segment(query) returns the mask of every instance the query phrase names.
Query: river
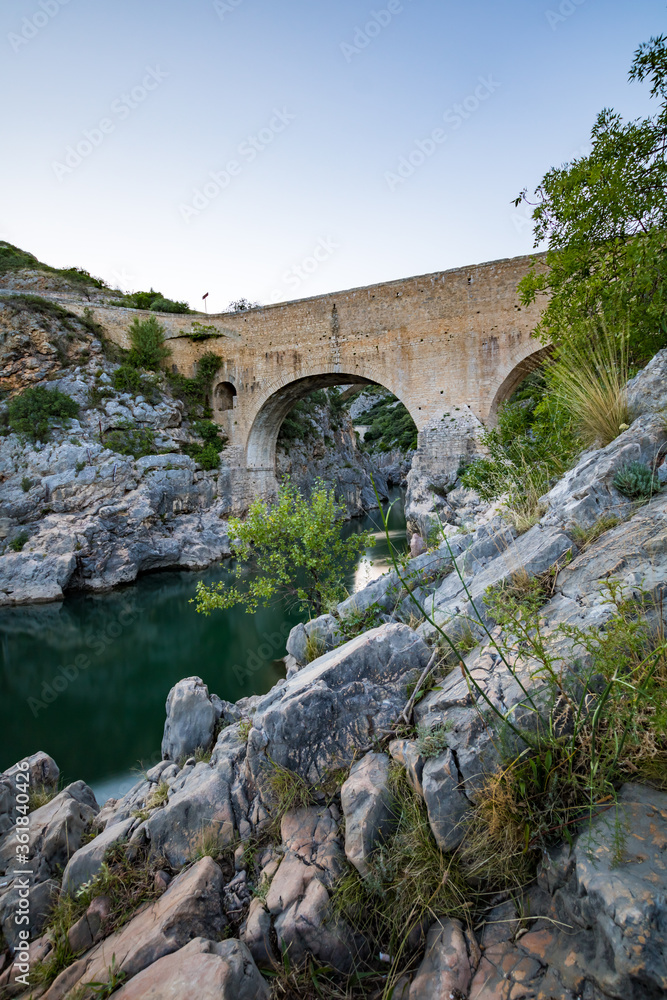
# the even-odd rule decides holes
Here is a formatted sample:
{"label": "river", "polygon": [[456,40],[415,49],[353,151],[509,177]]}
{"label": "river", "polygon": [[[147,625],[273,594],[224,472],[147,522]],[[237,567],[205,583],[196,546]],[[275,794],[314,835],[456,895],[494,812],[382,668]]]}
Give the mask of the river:
{"label": "river", "polygon": [[[281,603],[250,615],[238,608],[204,617],[189,603],[199,579],[209,582],[230,577],[230,562],[199,572],[168,571],[143,575],[133,585],[108,593],[71,595],[59,603],[0,609],[0,771],[37,750],[44,750],[58,762],[64,783],[82,778],[93,787],[100,803],[129,789],[141,768],[159,761],[166,700],[170,688],[181,678],[198,674],[219,697],[233,702],[246,695],[264,693],[283,676],[286,632],[304,617]],[[376,546],[364,553],[346,584],[351,593],[387,568],[389,552],[378,511],[346,523],[345,534],[370,530],[376,535]],[[395,546],[405,549],[405,522],[400,498],[390,510],[390,533]]]}

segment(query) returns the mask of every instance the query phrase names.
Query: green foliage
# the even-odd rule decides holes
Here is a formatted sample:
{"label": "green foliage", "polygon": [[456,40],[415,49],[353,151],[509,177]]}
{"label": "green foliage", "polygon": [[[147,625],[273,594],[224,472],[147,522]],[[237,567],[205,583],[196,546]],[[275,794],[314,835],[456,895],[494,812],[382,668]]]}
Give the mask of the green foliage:
{"label": "green foliage", "polygon": [[271,507],[261,498],[252,504],[245,519],[230,518],[229,527],[233,555],[237,558],[237,580],[242,579],[246,565],[252,571],[243,588],[222,582],[209,586],[199,581],[196,592],[197,611],[208,614],[215,609],[226,609],[242,603],[250,614],[280,597],[290,598],[315,615],[336,603],[345,595],[343,580],[346,571],[353,566],[360,552],[374,543],[373,536],[367,532],[342,539],[341,530],[345,508],[336,503],[334,489],[329,490],[322,481],[317,481],[310,497],[304,497],[296,486],[287,481],[280,487],[276,503]]}
{"label": "green foliage", "polygon": [[279,830],[282,818],[289,810],[303,808],[313,804],[315,790],[311,788],[303,778],[295,772],[269,759],[264,775],[264,779],[268,790],[274,817],[272,825],[275,831]]}
{"label": "green foliage", "polygon": [[8,405],[8,419],[11,429],[33,441],[48,441],[52,420],[68,420],[78,415],[79,405],[68,395],[57,389],[49,390],[40,386],[26,388],[20,395],[12,397]]}
{"label": "green foliage", "polygon": [[151,428],[141,428],[127,420],[114,429],[105,433],[103,442],[106,447],[120,455],[130,455],[137,459],[146,455],[156,454],[155,434]]}
{"label": "green foliage", "polygon": [[192,326],[192,330],[184,334],[192,341],[198,342],[213,338],[218,338],[226,336],[213,325],[208,325],[193,321]]}
{"label": "green foliage", "polygon": [[132,347],[128,353],[128,363],[136,367],[157,371],[171,354],[171,350],[165,345],[164,328],[154,316],[144,320],[135,319],[128,330]]}
{"label": "green foliage", "polygon": [[382,391],[377,401],[362,415],[363,423],[370,425],[364,436],[364,449],[380,452],[384,452],[394,449],[408,451],[416,449],[418,432],[413,420],[405,406],[393,396]]}
{"label": "green foliage", "polygon": [[102,982],[92,981],[86,984],[87,989],[90,990],[93,996],[102,998],[104,1000],[112,995],[123,983],[127,976],[126,972],[121,969],[117,964],[115,954],[112,957],[112,962],[108,969],[108,977],[106,981]]}
{"label": "green foliage", "polygon": [[[538,262],[518,286],[522,301],[527,305],[546,293],[550,296],[537,329],[540,338],[562,345],[586,339],[581,319],[603,316],[610,328],[630,330],[630,362],[642,364],[667,343],[667,262],[665,234],[667,227],[667,53],[667,38],[663,35],[641,46],[636,52],[629,78],[652,81],[651,96],[660,100],[657,115],[625,123],[615,111],[606,108],[599,115],[591,133],[592,152],[546,173],[536,191],[537,201],[533,211],[535,246],[547,240],[546,266]],[[516,201],[525,200],[525,190]]]}
{"label": "green foliage", "polygon": [[383,624],[385,612],[377,602],[373,602],[370,606],[362,610],[353,608],[344,616],[339,619],[338,629],[344,637],[343,641],[347,641],[367,631]]}
{"label": "green foliage", "polygon": [[21,482],[22,491],[26,493],[29,492],[33,484],[31,480],[27,476],[23,476]]}
{"label": "green foliage", "polygon": [[448,727],[440,725],[431,727],[420,725],[417,728],[415,744],[419,754],[424,758],[436,757],[442,754],[448,746],[447,737]]}
{"label": "green foliage", "polygon": [[567,469],[581,448],[574,430],[572,417],[557,399],[547,393],[543,375],[535,374],[526,379],[519,391],[499,409],[497,426],[483,433],[482,442],[488,450],[488,456],[474,460],[461,477],[464,486],[476,490],[482,499],[488,501],[504,498],[508,510],[527,518],[537,510],[539,497],[549,489],[551,483]]}
{"label": "green foliage", "polygon": [[344,918],[392,957],[396,967],[406,963],[415,949],[406,952],[408,936],[425,921],[431,923],[437,916],[466,917],[473,905],[474,893],[461,876],[455,859],[439,850],[433,837],[423,799],[410,788],[402,768],[390,771],[394,828],[369,859],[367,874],[363,877],[353,870],[343,877],[336,888],[333,899],[335,908]]}
{"label": "green foliage", "polygon": [[123,296],[119,304],[129,308],[165,312],[180,313],[182,314],[191,312],[187,303],[168,299],[159,292],[152,289],[148,292],[142,291]]}
{"label": "green foliage", "polygon": [[76,284],[103,289],[109,288],[102,279],[91,276],[89,272],[84,269],[75,267],[60,269],[54,268],[41,262],[32,254],[4,241],[0,241],[0,274],[6,274],[10,272],[26,269],[31,270],[36,270],[60,276]]}
{"label": "green foliage", "polygon": [[573,539],[579,548],[582,550],[592,544],[604,533],[620,523],[618,518],[614,515],[603,515],[592,525],[587,530],[577,525],[573,525],[567,529],[568,533]]}
{"label": "green foliage", "polygon": [[195,408],[202,408],[205,412],[210,409],[209,404],[213,381],[222,363],[221,357],[213,352],[205,352],[197,363],[197,374],[192,378],[188,378],[180,373],[167,371],[166,378],[174,395],[182,400],[188,408],[188,412]]}
{"label": "green foliage", "polygon": [[632,461],[617,471],[613,480],[613,486],[629,499],[646,500],[661,491],[661,485],[657,477],[649,467],[638,461]]}
{"label": "green foliage", "polygon": [[21,532],[9,543],[9,547],[12,551],[19,552],[23,549],[29,538],[29,535],[25,532]]}
{"label": "green foliage", "polygon": [[113,372],[112,379],[112,385],[117,392],[124,393],[140,394],[142,392],[144,380],[138,370],[130,364],[122,364]]}
{"label": "green foliage", "polygon": [[302,399],[296,402],[285,418],[280,428],[278,439],[278,447],[284,447],[290,442],[297,440],[307,441],[316,435],[316,426],[314,420],[319,408],[326,407],[328,402],[328,396],[325,390],[315,390]]}
{"label": "green foliage", "polygon": [[191,443],[182,445],[182,450],[191,457],[206,470],[218,468],[220,460],[219,456],[226,444],[227,439],[221,435],[219,426],[210,421],[204,420],[194,421],[192,430],[202,439],[202,444]]}

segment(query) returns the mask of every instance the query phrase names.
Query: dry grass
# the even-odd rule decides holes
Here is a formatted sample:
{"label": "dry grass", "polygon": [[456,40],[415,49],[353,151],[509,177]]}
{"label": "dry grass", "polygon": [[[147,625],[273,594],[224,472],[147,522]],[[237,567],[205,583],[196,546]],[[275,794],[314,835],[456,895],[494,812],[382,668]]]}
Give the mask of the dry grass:
{"label": "dry grass", "polygon": [[581,342],[569,343],[549,372],[549,378],[559,398],[573,417],[581,440],[588,446],[605,446],[617,437],[623,426],[631,423],[627,397],[628,363],[627,335],[616,336],[602,323],[589,323],[587,342],[584,346]]}
{"label": "dry grass", "polygon": [[595,542],[604,533],[612,528],[617,526],[620,522],[616,516],[608,514],[601,517],[589,528],[585,529],[577,525],[567,529],[570,535],[578,546],[582,551]]}
{"label": "dry grass", "polygon": [[326,647],[322,637],[316,632],[307,634],[306,639],[306,663],[309,664],[325,653]]}

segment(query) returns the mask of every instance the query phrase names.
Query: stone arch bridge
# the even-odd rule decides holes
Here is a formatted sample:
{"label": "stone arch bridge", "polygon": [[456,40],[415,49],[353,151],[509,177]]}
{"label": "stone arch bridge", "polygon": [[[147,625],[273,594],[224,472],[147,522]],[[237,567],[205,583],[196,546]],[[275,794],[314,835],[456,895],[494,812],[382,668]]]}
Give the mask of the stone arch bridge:
{"label": "stone arch bridge", "polygon": [[[423,472],[463,457],[480,422],[492,422],[498,406],[543,357],[546,350],[530,335],[540,316],[540,306],[521,307],[516,291],[518,282],[536,258],[525,256],[383,283],[240,312],[196,317],[215,329],[219,335],[202,341],[192,340],[192,315],[160,314],[172,353],[171,362],[181,373],[192,376],[203,353],[213,350],[222,359],[211,402],[215,418],[229,438],[225,456],[231,466],[233,506],[240,508],[256,495],[269,496],[275,489],[275,447],[280,425],[294,403],[315,389],[335,385],[380,384],[396,395],[409,411],[419,431],[418,463]],[[129,347],[127,330],[138,311],[96,306],[93,313],[117,343]]]}

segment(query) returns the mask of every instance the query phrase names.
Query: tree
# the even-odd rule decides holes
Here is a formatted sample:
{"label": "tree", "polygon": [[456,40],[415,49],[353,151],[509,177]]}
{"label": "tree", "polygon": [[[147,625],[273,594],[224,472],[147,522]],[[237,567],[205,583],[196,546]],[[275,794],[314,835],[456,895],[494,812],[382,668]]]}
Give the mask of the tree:
{"label": "tree", "polygon": [[[537,189],[533,212],[535,247],[547,240],[546,266],[537,262],[518,287],[524,305],[545,294],[550,297],[536,332],[542,340],[565,346],[570,338],[584,338],[589,320],[601,318],[610,330],[629,331],[631,361],[642,364],[667,342],[667,230],[667,36],[662,35],[641,45],[635,54],[629,79],[651,82],[651,96],[661,101],[657,115],[625,123],[613,109],[603,109],[592,130],[592,152],[547,172]],[[525,189],[515,202],[528,201]]]}
{"label": "tree", "polygon": [[276,504],[271,506],[259,498],[252,504],[245,519],[231,518],[229,524],[232,553],[238,560],[236,579],[243,582],[243,587],[221,581],[208,587],[201,580],[196,587],[196,610],[207,615],[214,609],[227,609],[242,603],[248,613],[254,613],[260,605],[266,606],[278,597],[296,600],[301,607],[316,616],[345,596],[344,573],[351,569],[362,551],[374,544],[374,537],[366,532],[343,539],[341,532],[344,507],[336,503],[334,492],[319,479],[308,499],[289,480],[280,487]]}
{"label": "tree", "polygon": [[130,342],[132,346],[127,359],[133,366],[157,371],[166,359],[171,355],[171,350],[165,345],[164,328],[155,317],[151,317],[142,321],[135,319],[129,329]]}

